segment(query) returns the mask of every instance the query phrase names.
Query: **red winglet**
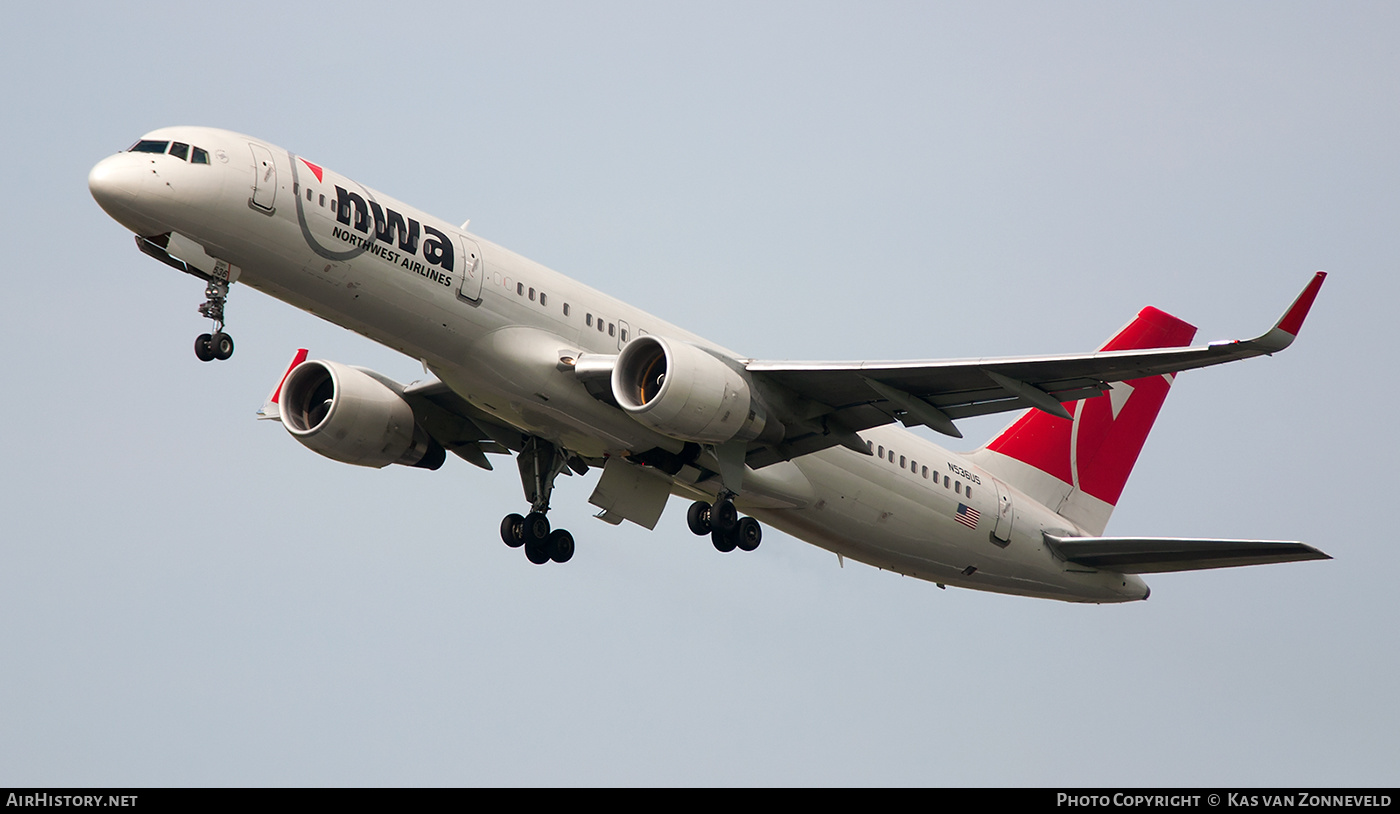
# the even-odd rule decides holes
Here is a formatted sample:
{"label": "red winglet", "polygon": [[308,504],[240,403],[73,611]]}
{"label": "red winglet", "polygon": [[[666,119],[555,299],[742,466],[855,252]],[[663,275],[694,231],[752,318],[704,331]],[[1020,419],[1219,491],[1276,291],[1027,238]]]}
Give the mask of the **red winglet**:
{"label": "red winglet", "polygon": [[1326,271],[1318,271],[1276,326],[1280,330],[1296,337],[1327,275]]}
{"label": "red winglet", "polygon": [[274,404],[278,404],[282,387],[292,370],[305,361],[308,355],[308,350],[304,348],[300,348],[296,353],[291,363],[270,395],[268,401]]}

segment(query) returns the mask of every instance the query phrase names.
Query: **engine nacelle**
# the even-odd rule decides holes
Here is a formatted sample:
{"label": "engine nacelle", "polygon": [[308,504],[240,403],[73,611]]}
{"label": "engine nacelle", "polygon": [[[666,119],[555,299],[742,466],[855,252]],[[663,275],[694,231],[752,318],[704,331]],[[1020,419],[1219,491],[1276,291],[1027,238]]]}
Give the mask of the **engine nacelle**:
{"label": "engine nacelle", "polygon": [[344,463],[379,468],[395,463],[437,470],[445,458],[445,450],[418,427],[411,407],[401,396],[387,385],[362,370],[334,362],[305,361],[288,374],[282,386],[278,400],[281,423],[295,439],[318,454]]}
{"label": "engine nacelle", "polygon": [[613,396],[621,407],[647,427],[673,438],[702,443],[721,443],[735,439],[750,440],[762,434],[767,415],[755,398],[749,382],[741,373],[709,353],[693,345],[648,335],[638,337],[627,344],[617,358],[611,380]]}

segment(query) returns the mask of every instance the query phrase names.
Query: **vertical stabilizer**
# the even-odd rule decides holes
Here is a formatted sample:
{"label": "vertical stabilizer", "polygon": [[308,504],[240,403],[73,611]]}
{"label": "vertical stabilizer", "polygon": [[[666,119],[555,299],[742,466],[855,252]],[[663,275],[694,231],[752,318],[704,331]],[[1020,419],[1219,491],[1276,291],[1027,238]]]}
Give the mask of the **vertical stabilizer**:
{"label": "vertical stabilizer", "polygon": [[[1001,479],[1047,505],[1094,536],[1102,534],[1170,388],[1174,373],[1114,383],[1106,394],[1074,403],[1070,419],[1055,417],[1037,409],[1027,412],[971,458]],[[1146,307],[1099,350],[1106,351],[1186,346],[1195,335],[1196,327],[1158,309]]]}

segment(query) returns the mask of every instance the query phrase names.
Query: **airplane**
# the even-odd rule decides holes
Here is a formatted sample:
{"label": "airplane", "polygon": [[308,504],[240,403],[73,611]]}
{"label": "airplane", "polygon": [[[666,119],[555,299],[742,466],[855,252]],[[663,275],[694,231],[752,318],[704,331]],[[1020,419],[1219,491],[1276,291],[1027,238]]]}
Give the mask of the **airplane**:
{"label": "airplane", "polygon": [[[986,359],[830,362],[766,361],[733,352],[453,225],[261,139],[219,129],[173,126],[152,131],[91,169],[88,188],[100,207],[133,234],[140,251],[205,283],[204,315],[213,327],[194,342],[199,360],[227,360],[235,348],[226,327],[228,291],[239,282],[421,361],[428,378],[405,385],[373,370],[297,354],[259,416],[279,421],[296,440],[323,456],[348,464],[439,469],[449,454],[491,470],[489,455],[514,455],[529,510],[502,519],[500,538],[536,564],[567,562],[575,554],[574,536],[548,521],[552,490],[558,476],[601,471],[589,501],[609,525],[628,521],[654,530],[672,495],[691,500],[686,525],[722,552],[756,550],[767,525],[848,559],[946,586],[1074,602],[1117,603],[1149,598],[1142,574],[1331,558],[1303,542],[1103,536],[1107,523],[1174,379],[1179,372],[1282,351],[1294,341],[1327,273],[1317,272],[1275,325],[1257,338],[1190,346],[1196,327],[1153,307],[1145,308],[1094,353]],[[990,442],[969,453],[950,452],[906,428],[921,427],[959,439],[961,417],[1026,410]]]}

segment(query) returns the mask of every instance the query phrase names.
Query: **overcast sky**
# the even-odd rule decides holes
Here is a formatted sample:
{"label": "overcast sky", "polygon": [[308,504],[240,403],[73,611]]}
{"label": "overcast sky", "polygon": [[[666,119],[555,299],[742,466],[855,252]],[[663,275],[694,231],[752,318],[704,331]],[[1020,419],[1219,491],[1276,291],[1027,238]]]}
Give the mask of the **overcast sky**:
{"label": "overcast sky", "polygon": [[[0,299],[1,413],[7,474],[0,492],[0,786],[453,784],[1396,785],[1400,780],[1394,474],[1400,199],[1400,8],[1392,3],[503,3],[167,4],[21,3],[8,11],[3,84],[5,283]],[[88,196],[87,170],[149,129],[195,123],[251,133],[343,173],[750,356],[793,359],[936,358],[1091,350],[1148,303],[1198,324],[1200,341],[1249,337],[1269,328],[1317,268],[1331,272],[1298,343],[1284,354],[1181,376],[1122,498],[1108,533],[1307,540],[1336,560],[1153,577],[1148,603],[1082,606],[948,589],[852,563],[771,530],[756,553],[722,555],[688,531],[677,499],[654,532],[596,522],[586,501],[597,475],[561,479],[551,517],[579,540],[573,562],[537,568],[498,541],[499,517],[526,506],[511,460],[491,474],[454,460],[438,472],[358,469],[320,458],[254,415],[296,348],[410,381],[418,364],[252,290],[235,287],[228,310],[238,354],[218,365],[194,359],[203,284],[146,258]],[[1010,419],[1003,415],[962,424],[971,449]]]}

